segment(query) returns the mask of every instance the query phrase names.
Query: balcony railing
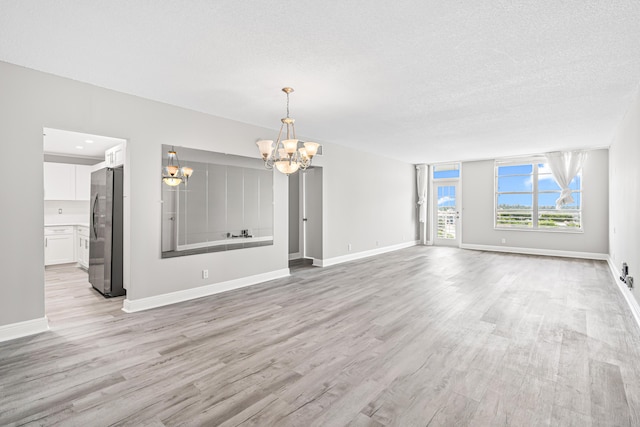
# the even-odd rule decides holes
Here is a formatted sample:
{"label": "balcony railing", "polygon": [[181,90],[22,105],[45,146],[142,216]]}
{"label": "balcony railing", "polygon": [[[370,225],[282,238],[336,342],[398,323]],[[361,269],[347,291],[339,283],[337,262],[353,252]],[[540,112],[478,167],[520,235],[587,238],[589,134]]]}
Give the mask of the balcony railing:
{"label": "balcony railing", "polygon": [[[540,209],[538,215],[538,228],[562,228],[581,229],[581,212],[578,210],[572,210]],[[533,214],[531,210],[502,209],[498,209],[497,213],[496,224],[498,227],[529,228],[533,228]]]}
{"label": "balcony railing", "polygon": [[442,210],[438,210],[438,219],[437,237],[444,239],[456,239],[456,217],[457,215],[455,211]]}

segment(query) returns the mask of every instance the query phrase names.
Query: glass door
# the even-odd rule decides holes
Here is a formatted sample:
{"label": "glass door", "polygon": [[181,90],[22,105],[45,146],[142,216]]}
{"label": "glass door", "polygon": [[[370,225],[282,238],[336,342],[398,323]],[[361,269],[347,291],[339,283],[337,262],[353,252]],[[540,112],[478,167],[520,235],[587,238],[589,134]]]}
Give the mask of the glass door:
{"label": "glass door", "polygon": [[434,244],[437,245],[460,246],[460,215],[458,185],[458,180],[453,181],[438,181],[434,183],[434,195],[435,199],[433,204],[434,208]]}

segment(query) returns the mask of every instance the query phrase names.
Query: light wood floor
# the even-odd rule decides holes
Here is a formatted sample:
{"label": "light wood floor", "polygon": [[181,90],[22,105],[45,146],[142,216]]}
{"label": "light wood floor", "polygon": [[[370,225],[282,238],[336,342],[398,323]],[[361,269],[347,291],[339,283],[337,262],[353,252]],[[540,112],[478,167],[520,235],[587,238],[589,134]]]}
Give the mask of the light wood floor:
{"label": "light wood floor", "polygon": [[334,267],[295,269],[293,277],[132,315],[121,312],[121,298],[108,301],[89,288],[84,274],[73,268],[46,269],[47,312],[52,331],[0,344],[0,425],[155,426],[194,425],[257,426],[421,426],[568,425],[640,426],[640,334],[604,262],[500,254],[432,247],[415,247]]}

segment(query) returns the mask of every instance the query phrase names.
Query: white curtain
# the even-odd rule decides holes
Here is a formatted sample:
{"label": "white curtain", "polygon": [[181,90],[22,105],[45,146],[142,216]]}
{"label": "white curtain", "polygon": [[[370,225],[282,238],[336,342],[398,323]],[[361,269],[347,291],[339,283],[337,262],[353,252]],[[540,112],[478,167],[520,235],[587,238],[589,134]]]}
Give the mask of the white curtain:
{"label": "white curtain", "polygon": [[573,203],[572,191],[569,187],[571,182],[582,168],[584,161],[586,157],[586,153],[581,151],[575,151],[573,152],[559,152],[547,153],[546,157],[553,176],[556,182],[561,187],[561,195],[556,201],[556,209],[560,209],[563,205]]}
{"label": "white curtain", "polygon": [[428,176],[428,170],[427,165],[422,164],[416,166],[417,172],[417,191],[418,195],[419,215],[419,222],[424,223],[426,222],[427,212],[427,202],[426,198],[427,194]]}

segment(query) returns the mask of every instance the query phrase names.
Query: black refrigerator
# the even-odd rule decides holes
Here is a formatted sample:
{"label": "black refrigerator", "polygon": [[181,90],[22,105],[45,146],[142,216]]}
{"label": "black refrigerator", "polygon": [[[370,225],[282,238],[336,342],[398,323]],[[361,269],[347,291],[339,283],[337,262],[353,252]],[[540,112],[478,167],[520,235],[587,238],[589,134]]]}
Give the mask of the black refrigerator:
{"label": "black refrigerator", "polygon": [[91,205],[90,226],[89,281],[93,287],[106,297],[123,296],[126,292],[123,286],[123,168],[106,168],[92,172],[91,177]]}

